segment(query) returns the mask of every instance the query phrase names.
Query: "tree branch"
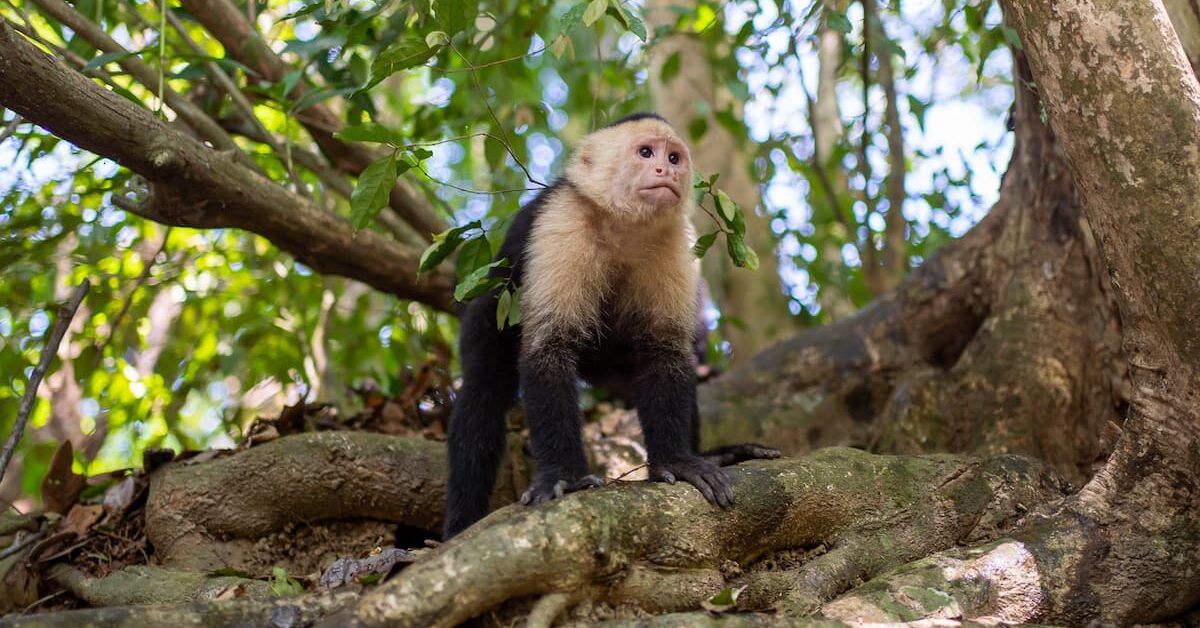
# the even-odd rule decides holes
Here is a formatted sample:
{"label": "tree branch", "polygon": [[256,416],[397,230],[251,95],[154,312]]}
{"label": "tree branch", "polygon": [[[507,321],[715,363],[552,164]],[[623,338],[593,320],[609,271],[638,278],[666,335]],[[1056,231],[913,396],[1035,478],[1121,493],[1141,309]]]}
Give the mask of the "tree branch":
{"label": "tree branch", "polygon": [[[216,122],[196,106],[167,85],[160,85],[160,74],[135,56],[131,55],[115,61],[131,76],[153,93],[162,95],[166,105],[176,112],[185,123],[203,138],[222,150],[232,150],[237,148],[232,139]],[[70,28],[89,43],[105,53],[128,52],[123,46],[113,39],[101,28],[60,0],[31,0],[47,14]],[[160,38],[166,34],[160,33]]]}
{"label": "tree branch", "polygon": [[42,352],[39,362],[31,373],[21,400],[19,410],[14,422],[12,430],[0,454],[0,479],[2,479],[6,468],[23,434],[37,395],[37,390],[53,359],[57,354],[58,347],[66,333],[75,314],[90,288],[90,282],[85,279],[75,290],[68,302],[60,309],[52,331]]}
{"label": "tree branch", "polygon": [[[181,5],[189,12],[224,46],[226,53],[252,69],[269,81],[280,81],[292,68],[277,55],[261,37],[237,7],[227,0],[181,0]],[[339,117],[323,103],[318,103],[296,114],[296,118],[306,129],[333,165],[344,172],[358,175],[371,163],[380,157],[376,152],[362,145],[343,142],[332,135],[344,127]],[[400,179],[390,193],[390,207],[427,240],[432,241],[432,234],[443,231],[447,225],[428,202],[407,181]],[[303,80],[298,83],[289,96],[298,99],[309,90]]]}
{"label": "tree branch", "polygon": [[450,311],[453,274],[446,268],[416,280],[420,251],[365,230],[356,233],[344,219],[323,209],[239,165],[155,117],[150,112],[101,87],[33,46],[5,23],[0,26],[0,103],[82,148],[115,160],[150,181],[152,196],[146,203],[121,203],[139,215],[164,224],[201,228],[238,227],[261,235],[318,272],[346,276],[401,297],[417,300]]}

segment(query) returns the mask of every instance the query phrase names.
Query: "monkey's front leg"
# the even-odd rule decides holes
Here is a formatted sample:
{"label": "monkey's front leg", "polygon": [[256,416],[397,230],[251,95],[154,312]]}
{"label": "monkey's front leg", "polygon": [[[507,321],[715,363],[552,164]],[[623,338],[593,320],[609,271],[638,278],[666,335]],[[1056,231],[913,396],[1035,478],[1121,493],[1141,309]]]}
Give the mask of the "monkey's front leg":
{"label": "monkey's front leg", "polygon": [[530,436],[530,444],[535,462],[535,470],[531,484],[521,498],[521,504],[534,505],[560,497],[566,493],[604,484],[602,480],[589,472],[581,437],[581,422],[577,386],[577,350],[568,343],[545,342],[522,357],[520,368],[520,379]]}
{"label": "monkey's front leg", "polygon": [[642,352],[641,364],[633,379],[633,395],[645,437],[649,461],[649,476],[651,480],[673,483],[677,480],[682,480],[696,487],[710,503],[725,507],[731,506],[734,500],[731,479],[727,472],[711,461],[697,455],[691,418],[696,396],[696,380],[687,352],[659,345]]}

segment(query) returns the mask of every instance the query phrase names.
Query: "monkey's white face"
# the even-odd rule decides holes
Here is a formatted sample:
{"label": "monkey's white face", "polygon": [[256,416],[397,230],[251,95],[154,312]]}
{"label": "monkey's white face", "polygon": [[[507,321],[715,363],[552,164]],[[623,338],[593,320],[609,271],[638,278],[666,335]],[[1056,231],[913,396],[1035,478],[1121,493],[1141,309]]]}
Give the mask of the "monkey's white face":
{"label": "monkey's white face", "polygon": [[667,123],[657,120],[641,120],[594,132],[586,138],[568,168],[569,179],[589,198],[605,209],[625,219],[641,220],[678,212],[689,206],[692,174],[690,155],[686,146]]}
{"label": "monkey's white face", "polygon": [[623,194],[638,199],[650,209],[665,210],[681,205],[688,186],[691,171],[686,147],[677,139],[671,136],[651,135],[635,139],[632,147],[627,178],[613,180],[614,196],[619,197]]}

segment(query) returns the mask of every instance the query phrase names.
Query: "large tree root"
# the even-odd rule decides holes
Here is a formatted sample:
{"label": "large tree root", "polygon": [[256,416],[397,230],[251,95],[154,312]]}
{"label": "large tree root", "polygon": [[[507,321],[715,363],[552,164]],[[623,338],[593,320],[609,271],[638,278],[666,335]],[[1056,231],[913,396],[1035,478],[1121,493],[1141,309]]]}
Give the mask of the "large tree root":
{"label": "large tree root", "polygon": [[[146,514],[147,532],[160,564],[178,568],[206,570],[225,567],[257,572],[265,554],[278,561],[260,541],[295,524],[307,524],[298,533],[312,534],[318,522],[333,522],[329,526],[340,526],[317,539],[330,539],[379,534],[380,525],[356,533],[352,521],[383,522],[389,531],[396,523],[431,532],[440,529],[446,470],[444,444],[429,440],[352,432],[319,432],[289,436],[238,453],[199,464],[176,463],[153,472]],[[512,502],[521,483],[506,464],[495,494],[496,505]],[[310,572],[314,566],[305,564],[299,569]]]}
{"label": "large tree root", "polygon": [[131,566],[101,578],[90,578],[66,564],[58,564],[50,568],[50,579],[90,605],[108,607],[154,604],[176,604],[215,600],[227,595],[231,598],[270,599],[273,595],[267,582],[234,576],[215,576],[197,571],[184,571],[145,566]]}
{"label": "large tree root", "polygon": [[358,595],[351,591],[335,592],[267,600],[249,599],[172,605],[134,606],[79,610],[8,618],[0,620],[0,626],[7,628],[179,628],[183,626],[201,628],[234,628],[285,627],[310,625],[321,617],[354,601]]}
{"label": "large tree root", "polygon": [[[532,614],[546,624],[578,598],[655,613],[697,609],[701,601],[738,579],[736,572],[772,551],[825,546],[832,549],[802,567],[792,587],[774,591],[785,607],[808,610],[802,589],[825,599],[890,567],[966,542],[994,537],[1028,508],[1062,496],[1067,488],[1054,472],[1029,459],[1009,455],[982,461],[946,456],[895,457],[874,455],[837,447],[798,459],[749,463],[732,469],[737,503],[725,511],[709,505],[691,486],[648,484],[587,490],[536,508],[511,507],[497,512],[374,591],[352,609],[327,620],[326,626],[451,626],[518,598],[540,598]],[[770,596],[760,593],[752,595],[765,604]]]}

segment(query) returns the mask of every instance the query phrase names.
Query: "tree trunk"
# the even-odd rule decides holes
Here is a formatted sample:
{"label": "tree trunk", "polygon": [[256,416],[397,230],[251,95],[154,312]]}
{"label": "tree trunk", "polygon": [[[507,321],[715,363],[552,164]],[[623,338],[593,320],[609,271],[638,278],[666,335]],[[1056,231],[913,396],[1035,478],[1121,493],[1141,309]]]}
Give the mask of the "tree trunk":
{"label": "tree trunk", "polygon": [[1009,452],[1039,456],[1078,484],[1090,477],[1097,459],[1103,461],[1126,397],[1124,364],[1119,354],[1119,325],[1106,287],[1107,280],[1086,219],[1082,218],[1072,179],[1053,134],[1039,119],[1039,105],[1024,74],[1014,104],[1016,143],[998,202],[985,219],[962,238],[938,250],[895,289],[855,315],[803,333],[770,349],[700,389],[705,442],[765,441],[796,454],[827,445],[848,444],[890,453],[949,451],[986,455]]}

